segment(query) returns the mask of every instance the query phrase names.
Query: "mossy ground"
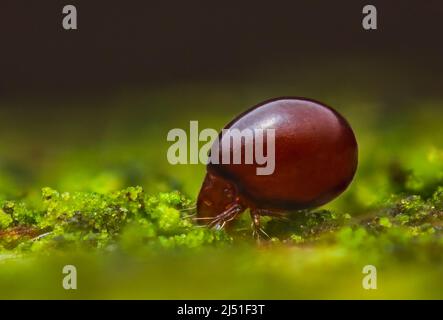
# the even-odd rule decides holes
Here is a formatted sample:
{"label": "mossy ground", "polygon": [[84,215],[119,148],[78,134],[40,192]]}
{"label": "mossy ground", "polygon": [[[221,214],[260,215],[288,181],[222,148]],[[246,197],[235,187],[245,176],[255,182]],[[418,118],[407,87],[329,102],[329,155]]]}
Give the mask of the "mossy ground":
{"label": "mossy ground", "polygon": [[[64,108],[61,102],[5,102],[0,114],[6,125],[1,126],[0,161],[0,298],[7,298],[375,298],[443,298],[443,132],[439,119],[443,119],[443,101],[436,99],[422,100],[410,99],[392,102],[376,92],[371,95],[355,95],[347,91],[313,90],[308,86],[297,91],[330,103],[346,116],[355,130],[360,150],[359,169],[354,182],[343,195],[323,208],[292,213],[287,220],[263,219],[265,230],[273,238],[258,245],[252,238],[247,214],[242,215],[230,233],[199,227],[189,217],[195,211],[194,202],[204,174],[202,165],[172,166],[166,162],[167,131],[176,127],[187,128],[190,120],[199,120],[201,127],[219,128],[247,106],[273,96],[287,95],[289,88],[280,84],[274,88],[253,86],[177,87],[139,94],[113,94],[111,98],[72,102],[77,108]],[[62,288],[62,266],[72,264],[78,267],[78,291],[67,291]],[[378,269],[378,289],[370,291],[362,289],[362,268],[370,263]],[[22,109],[21,104],[34,105],[35,109]]]}

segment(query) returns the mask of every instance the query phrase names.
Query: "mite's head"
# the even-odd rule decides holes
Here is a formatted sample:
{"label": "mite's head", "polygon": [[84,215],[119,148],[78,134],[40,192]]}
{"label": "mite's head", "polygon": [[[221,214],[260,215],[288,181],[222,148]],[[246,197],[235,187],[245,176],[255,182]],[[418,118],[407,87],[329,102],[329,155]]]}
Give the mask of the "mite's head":
{"label": "mite's head", "polygon": [[211,219],[200,219],[203,218],[208,218],[215,217],[220,214],[227,211],[230,208],[238,203],[238,193],[234,185],[225,179],[217,175],[208,172],[206,175],[197,200],[197,216],[202,223],[209,223]]}

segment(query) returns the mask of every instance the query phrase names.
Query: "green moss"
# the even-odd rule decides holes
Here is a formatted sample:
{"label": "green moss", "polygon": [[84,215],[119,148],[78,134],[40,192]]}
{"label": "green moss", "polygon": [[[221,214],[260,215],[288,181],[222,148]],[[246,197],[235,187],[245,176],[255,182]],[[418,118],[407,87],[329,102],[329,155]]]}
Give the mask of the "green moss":
{"label": "green moss", "polygon": [[5,229],[12,224],[13,220],[11,216],[5,212],[3,211],[5,210],[0,210],[0,230],[3,229]]}
{"label": "green moss", "polygon": [[28,209],[23,203],[5,202],[0,213],[1,226],[5,231],[2,242],[6,241],[6,232],[13,232],[12,226],[29,226],[35,229],[35,236],[31,240],[27,235],[18,233],[14,238],[14,243],[9,242],[8,248],[22,252],[37,252],[52,249],[80,248],[85,247],[98,249],[121,248],[125,250],[129,248],[157,248],[161,247],[170,248],[182,247],[195,248],[206,244],[221,243],[228,243],[230,238],[222,231],[217,231],[195,226],[187,216],[187,211],[182,211],[190,206],[191,201],[178,192],[161,193],[156,196],[147,196],[141,187],[137,186],[105,194],[90,192],[62,192],[46,187],[42,189],[42,200],[39,206],[33,210]]}
{"label": "green moss", "polygon": [[[0,213],[0,226],[3,231],[1,242],[5,250],[20,252],[46,252],[53,250],[79,249],[85,247],[100,250],[118,250],[140,252],[162,248],[196,248],[208,245],[226,245],[232,242],[231,235],[237,243],[251,237],[247,215],[243,216],[228,235],[225,231],[218,231],[198,226],[188,216],[192,210],[192,201],[177,191],[147,196],[141,187],[137,186],[103,194],[94,192],[62,192],[46,187],[42,189],[41,201],[28,206],[22,201],[4,201]],[[336,246],[360,252],[371,252],[379,260],[391,250],[404,253],[416,250],[418,244],[441,247],[442,198],[443,188],[439,187],[428,200],[423,200],[419,195],[399,196],[392,196],[379,204],[375,214],[361,218],[351,218],[350,214],[327,210],[301,211],[292,213],[285,219],[263,219],[264,228],[273,240],[268,243],[277,246],[288,244],[295,246],[319,243],[335,243]]]}

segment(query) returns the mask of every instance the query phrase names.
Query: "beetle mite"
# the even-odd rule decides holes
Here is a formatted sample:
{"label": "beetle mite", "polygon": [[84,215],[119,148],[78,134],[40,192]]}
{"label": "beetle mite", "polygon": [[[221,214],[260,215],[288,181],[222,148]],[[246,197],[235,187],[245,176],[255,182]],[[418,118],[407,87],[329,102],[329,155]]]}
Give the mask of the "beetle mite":
{"label": "beetle mite", "polygon": [[[329,106],[311,99],[291,97],[283,97],[265,101],[251,108],[238,116],[224,127],[223,131],[235,129],[274,129],[275,138],[275,167],[273,173],[268,175],[258,175],[256,170],[259,165],[255,162],[250,164],[242,163],[232,164],[209,162],[206,167],[207,172],[197,199],[197,219],[212,227],[222,228],[245,210],[249,209],[252,221],[253,234],[257,236],[264,232],[260,227],[260,216],[273,216],[284,217],[293,211],[318,207],[327,203],[342,193],[351,182],[356,172],[358,160],[358,146],[353,130],[343,116]],[[241,152],[245,151],[251,141],[241,140]],[[220,134],[217,140],[218,145],[223,145],[224,134]],[[230,153],[235,152],[231,146]]]}

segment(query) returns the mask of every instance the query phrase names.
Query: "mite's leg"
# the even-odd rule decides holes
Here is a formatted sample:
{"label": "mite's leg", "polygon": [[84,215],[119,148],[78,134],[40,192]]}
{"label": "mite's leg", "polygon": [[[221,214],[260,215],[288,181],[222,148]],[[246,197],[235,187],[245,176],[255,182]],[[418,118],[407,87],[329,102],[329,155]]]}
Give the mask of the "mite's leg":
{"label": "mite's leg", "polygon": [[253,236],[259,243],[260,241],[261,236],[265,236],[266,238],[271,239],[269,235],[261,228],[260,223],[260,215],[258,210],[252,209],[251,210],[251,216],[252,224],[251,226],[253,230]]}
{"label": "mite's leg", "polygon": [[218,229],[222,229],[225,225],[226,223],[231,221],[235,219],[238,215],[240,213],[244,210],[239,204],[235,204],[228,208],[223,212],[214,217],[198,217],[193,219],[196,220],[207,220],[208,222],[207,226],[210,228],[216,227]]}
{"label": "mite's leg", "polygon": [[288,221],[290,220],[289,216],[287,212],[273,210],[267,209],[256,209],[257,213],[261,216],[269,216],[278,220],[283,221]]}
{"label": "mite's leg", "polygon": [[196,209],[196,205],[191,206],[193,207],[184,208],[179,210],[181,212],[192,212],[190,213],[182,216],[182,219],[186,219],[195,217],[196,213],[197,215]]}
{"label": "mite's leg", "polygon": [[218,229],[223,229],[226,223],[231,221],[235,219],[237,216],[242,210],[243,209],[239,206],[233,206],[224,212],[216,216],[216,219],[215,219],[208,224],[209,228],[215,227]]}

